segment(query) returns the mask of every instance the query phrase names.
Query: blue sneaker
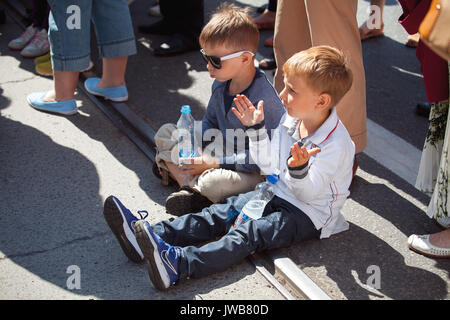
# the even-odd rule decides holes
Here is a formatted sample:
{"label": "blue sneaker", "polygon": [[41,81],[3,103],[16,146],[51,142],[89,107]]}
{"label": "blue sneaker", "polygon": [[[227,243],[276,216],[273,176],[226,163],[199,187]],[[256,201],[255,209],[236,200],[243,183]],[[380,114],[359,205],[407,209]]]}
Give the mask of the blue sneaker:
{"label": "blue sneaker", "polygon": [[165,290],[175,283],[180,278],[179,273],[179,261],[183,253],[183,248],[172,246],[163,241],[159,236],[155,234],[147,221],[141,220],[135,223],[135,232],[137,241],[143,253],[148,266],[149,277],[155,287],[160,290]]}
{"label": "blue sneaker", "polygon": [[102,79],[93,77],[94,78],[89,78],[85,81],[84,85],[86,90],[90,93],[94,95],[101,96],[106,99],[117,102],[120,102],[128,100],[128,92],[126,86],[122,86],[106,88],[98,88],[98,82]]}
{"label": "blue sneaker", "polygon": [[[136,263],[141,263],[143,260],[143,254],[136,240],[134,226],[135,222],[141,219],[145,219],[149,214],[145,211],[138,211],[140,218],[138,218],[132,214],[130,210],[125,207],[119,200],[119,199],[113,196],[109,196],[105,201],[104,206],[104,216],[110,228],[118,240],[121,247],[127,257],[132,261]],[[143,213],[147,214],[144,217]]]}
{"label": "blue sneaker", "polygon": [[38,92],[36,93],[32,93],[27,96],[27,101],[30,106],[38,110],[66,115],[72,115],[77,113],[77,107],[75,99],[68,100],[64,101],[50,102],[44,102],[43,100],[47,92]]}

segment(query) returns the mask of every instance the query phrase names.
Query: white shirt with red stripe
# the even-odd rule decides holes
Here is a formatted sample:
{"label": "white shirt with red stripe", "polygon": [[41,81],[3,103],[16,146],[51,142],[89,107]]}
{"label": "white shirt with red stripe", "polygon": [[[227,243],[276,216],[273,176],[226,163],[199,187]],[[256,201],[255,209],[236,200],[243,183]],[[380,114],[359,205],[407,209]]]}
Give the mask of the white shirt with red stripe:
{"label": "white shirt with red stripe", "polygon": [[[274,188],[275,194],[299,208],[309,217],[317,229],[321,229],[321,238],[327,238],[334,234],[347,230],[350,226],[340,211],[346,199],[350,193],[349,188],[352,178],[352,171],[355,152],[355,146],[343,124],[339,119],[334,106],[327,120],[310,136],[300,139],[298,129],[299,120],[291,117],[286,113],[282,118],[278,127],[274,131],[270,140],[265,129],[247,130],[250,141],[250,154],[253,161],[259,166],[262,174],[268,175],[274,173],[279,174],[279,179]],[[299,140],[308,149],[319,147],[322,151],[311,157],[308,164],[300,168],[288,168],[287,161],[290,156],[290,147]]]}

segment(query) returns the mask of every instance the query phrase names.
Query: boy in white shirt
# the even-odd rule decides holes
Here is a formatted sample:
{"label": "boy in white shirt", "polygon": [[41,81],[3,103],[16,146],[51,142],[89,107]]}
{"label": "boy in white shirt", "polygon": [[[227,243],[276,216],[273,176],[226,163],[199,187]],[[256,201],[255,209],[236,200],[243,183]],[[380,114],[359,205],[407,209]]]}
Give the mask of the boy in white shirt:
{"label": "boy in white shirt", "polygon": [[[294,54],[283,67],[285,87],[280,95],[287,112],[270,140],[264,126],[263,100],[255,108],[244,95],[236,95],[234,114],[246,126],[250,141],[250,152],[252,158],[265,174],[279,173],[279,179],[275,186],[275,196],[266,204],[262,217],[256,220],[250,220],[234,228],[234,220],[248,200],[254,195],[254,191],[228,198],[226,203],[212,205],[198,213],[185,215],[172,221],[163,221],[151,226],[143,219],[128,219],[132,214],[120,203],[121,212],[133,225],[137,242],[147,264],[150,278],[156,289],[165,290],[181,278],[201,277],[223,270],[255,252],[284,247],[314,238],[323,238],[348,229],[348,224],[339,211],[349,193],[355,147],[347,131],[338,118],[335,106],[352,85],[352,75],[342,51],[326,46],[319,46]],[[215,239],[222,235],[220,239],[199,247],[194,245]]]}

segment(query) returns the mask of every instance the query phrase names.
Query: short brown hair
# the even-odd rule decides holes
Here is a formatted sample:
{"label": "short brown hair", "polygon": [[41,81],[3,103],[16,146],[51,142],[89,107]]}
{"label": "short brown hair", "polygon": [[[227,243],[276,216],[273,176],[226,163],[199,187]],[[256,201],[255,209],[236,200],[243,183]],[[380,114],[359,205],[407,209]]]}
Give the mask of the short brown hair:
{"label": "short brown hair", "polygon": [[249,8],[244,9],[232,4],[227,4],[225,3],[220,6],[203,29],[199,38],[200,46],[211,45],[211,46],[222,45],[238,50],[236,51],[248,50],[256,54],[259,40],[259,31],[249,14]]}
{"label": "short brown hair", "polygon": [[328,46],[316,46],[294,54],[283,66],[283,72],[287,75],[301,76],[312,89],[322,93],[328,93],[331,97],[331,106],[335,106],[350,89],[353,81],[353,74],[349,67],[347,59],[341,50]]}

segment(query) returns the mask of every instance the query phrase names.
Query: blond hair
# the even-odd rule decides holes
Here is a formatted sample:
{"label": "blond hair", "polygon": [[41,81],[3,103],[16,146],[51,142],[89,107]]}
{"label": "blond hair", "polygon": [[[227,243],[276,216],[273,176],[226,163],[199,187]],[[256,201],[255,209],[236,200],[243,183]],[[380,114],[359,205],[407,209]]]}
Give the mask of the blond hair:
{"label": "blond hair", "polygon": [[341,50],[328,46],[316,46],[294,54],[283,66],[283,71],[285,75],[296,76],[302,77],[310,88],[320,93],[328,93],[331,97],[331,106],[335,106],[350,89],[353,81],[353,74],[349,67],[347,59]]}
{"label": "blond hair", "polygon": [[222,45],[231,48],[237,51],[246,50],[256,53],[258,47],[259,37],[259,31],[249,14],[249,8],[244,9],[232,4],[227,4],[225,3],[220,6],[203,29],[199,38],[200,46],[204,48],[207,45],[213,46]]}

